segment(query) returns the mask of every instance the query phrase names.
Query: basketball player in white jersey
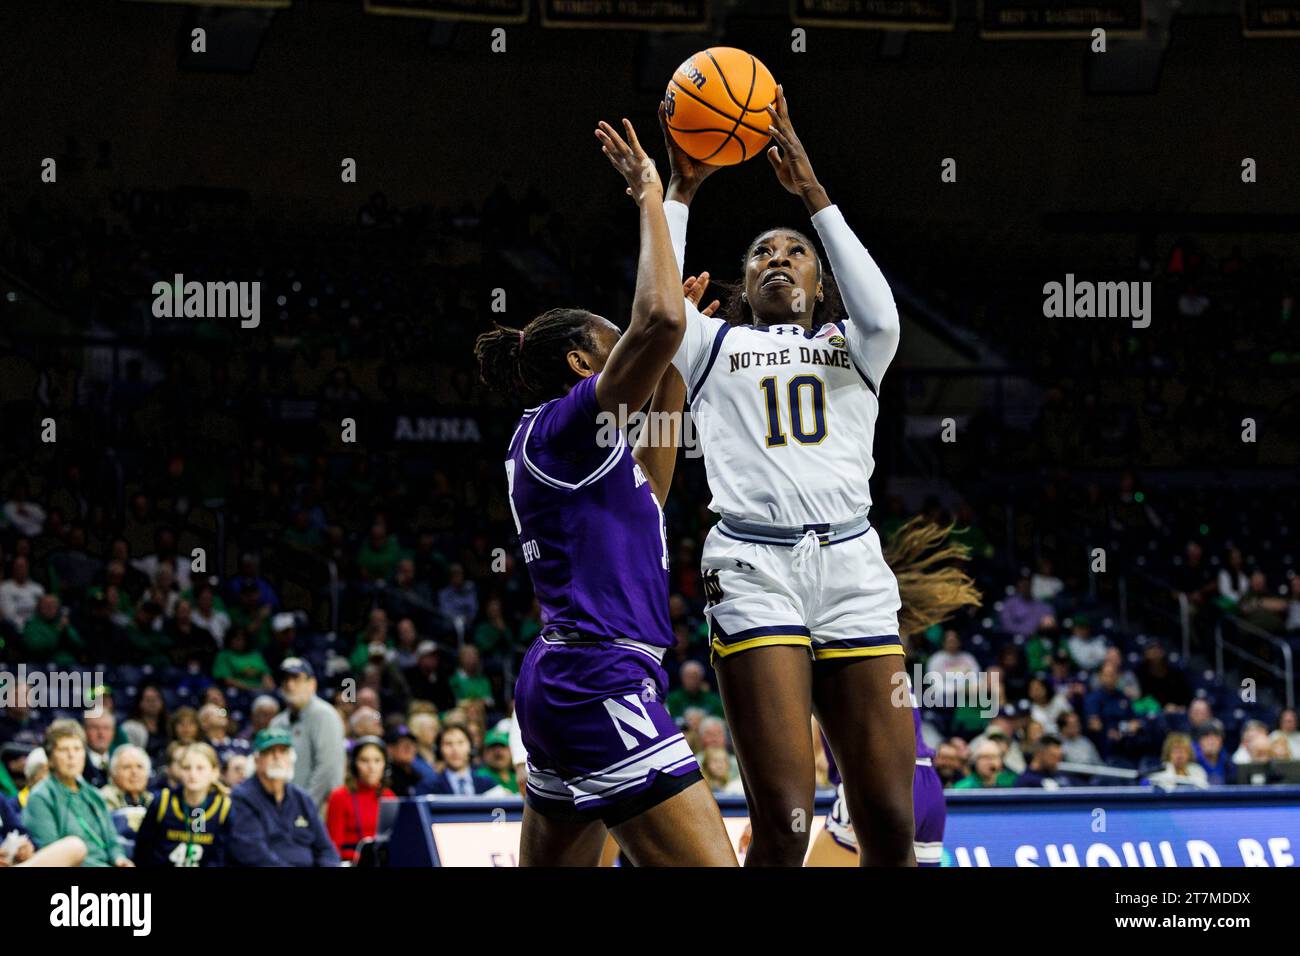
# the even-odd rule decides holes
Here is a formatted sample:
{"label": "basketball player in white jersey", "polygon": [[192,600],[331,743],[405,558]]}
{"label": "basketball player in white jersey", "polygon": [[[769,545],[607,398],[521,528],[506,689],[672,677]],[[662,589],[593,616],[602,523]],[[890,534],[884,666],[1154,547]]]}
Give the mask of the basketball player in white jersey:
{"label": "basketball player in white jersey", "polygon": [[[673,363],[685,381],[719,521],[704,543],[702,565],[715,664],[750,808],[754,836],[745,865],[803,865],[813,811],[814,769],[809,717],[816,712],[843,777],[846,803],[855,823],[862,865],[914,866],[912,792],[914,753],[912,714],[905,696],[892,693],[903,679],[898,587],[869,520],[872,449],[881,381],[899,345],[899,315],[885,278],[814,175],[780,90],[769,112],[773,142],[767,155],[782,186],[802,199],[832,267],[826,270],[813,243],[798,230],[775,227],[757,236],[744,252],[742,280],[719,318],[705,316],[687,302],[687,330]],[[714,170],[680,152],[664,128],[673,172],[664,204],[680,268],[683,264],[688,206],[702,180]]]}

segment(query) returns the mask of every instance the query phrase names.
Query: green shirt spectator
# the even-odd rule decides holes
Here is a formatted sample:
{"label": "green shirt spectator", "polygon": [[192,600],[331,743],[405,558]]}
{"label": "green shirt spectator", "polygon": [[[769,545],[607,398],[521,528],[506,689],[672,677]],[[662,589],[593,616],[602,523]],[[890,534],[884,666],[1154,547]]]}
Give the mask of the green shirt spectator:
{"label": "green shirt spectator", "polygon": [[972,756],[973,770],[967,777],[953,785],[951,789],[972,789],[1014,787],[1017,775],[1004,768],[1002,761],[1002,749],[995,741],[986,739],[982,743],[978,743]]}
{"label": "green shirt spectator", "polygon": [[371,528],[369,535],[359,550],[356,559],[358,567],[364,579],[371,581],[387,580],[393,575],[398,563],[404,555],[396,536],[388,534],[383,521],[377,521]]}
{"label": "green shirt spectator", "polygon": [[470,700],[483,700],[491,704],[493,697],[491,681],[482,673],[480,653],[476,646],[467,644],[459,651],[459,666],[449,683],[458,705]]}
{"label": "green shirt spectator", "polygon": [[74,666],[77,662],[77,654],[84,649],[84,642],[68,619],[66,610],[61,609],[59,599],[55,594],[46,593],[38,599],[36,613],[27,621],[22,634],[22,641],[26,660],[33,662],[53,662],[62,667]]}
{"label": "green shirt spectator", "polygon": [[214,680],[228,683],[247,690],[261,690],[272,686],[270,667],[259,649],[248,647],[247,633],[242,629],[234,628],[228,636],[227,646],[218,653],[213,664],[212,675]]}
{"label": "green shirt spectator", "polygon": [[127,629],[127,638],[135,662],[161,668],[171,665],[170,654],[173,642],[165,630],[154,630],[154,623],[162,616],[162,609],[155,601],[145,600],[137,607],[135,615]]}
{"label": "green shirt spectator", "polygon": [[124,853],[114,824],[101,794],[86,781],[83,776],[86,762],[85,735],[80,725],[74,720],[55,720],[47,730],[45,747],[49,760],[49,775],[32,788],[23,812],[23,823],[35,844],[43,847],[69,836],[79,837],[86,844],[87,854],[82,865],[87,867],[126,866],[131,865]]}
{"label": "green shirt spectator", "polygon": [[704,666],[697,661],[687,660],[679,669],[680,687],[670,692],[665,699],[665,703],[671,715],[676,718],[682,717],[689,708],[698,708],[704,710],[707,715],[720,717],[724,714],[721,698],[706,685],[705,680],[706,673]]}

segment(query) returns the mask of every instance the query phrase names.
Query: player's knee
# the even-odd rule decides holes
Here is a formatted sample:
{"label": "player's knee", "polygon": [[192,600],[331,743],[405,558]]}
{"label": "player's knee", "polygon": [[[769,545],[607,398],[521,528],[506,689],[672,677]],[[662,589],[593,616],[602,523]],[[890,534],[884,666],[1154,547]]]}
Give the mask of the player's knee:
{"label": "player's knee", "polygon": [[789,865],[800,865],[807,850],[813,814],[812,808],[783,801],[779,806],[759,808],[756,804],[751,813],[751,825],[754,843],[762,855],[774,861],[785,861]]}
{"label": "player's knee", "polygon": [[[915,831],[911,802],[887,801],[881,804],[853,812],[854,827],[861,851],[871,859],[887,865],[905,860],[913,847]],[[864,826],[859,826],[858,820],[870,821]]]}

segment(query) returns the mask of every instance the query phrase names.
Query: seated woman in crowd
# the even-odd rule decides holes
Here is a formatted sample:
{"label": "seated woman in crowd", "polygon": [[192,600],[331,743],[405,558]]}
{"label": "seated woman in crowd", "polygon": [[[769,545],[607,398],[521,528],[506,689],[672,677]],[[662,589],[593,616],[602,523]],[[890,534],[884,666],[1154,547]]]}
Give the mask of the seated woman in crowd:
{"label": "seated woman in crowd", "polygon": [[24,811],[23,824],[38,847],[46,847],[70,835],[80,838],[86,845],[85,866],[133,866],[123,852],[114,823],[99,791],[89,786],[83,776],[86,759],[85,734],[80,724],[72,720],[55,720],[46,731],[45,749],[49,759],[50,775],[33,789]]}
{"label": "seated woman in crowd", "polygon": [[109,764],[109,774],[110,782],[99,790],[108,810],[112,811],[127,807],[148,807],[154,795],[147,789],[152,772],[152,763],[143,749],[129,743],[114,751]]}
{"label": "seated woman in crowd", "polygon": [[361,737],[353,743],[349,759],[349,779],[331,793],[327,804],[326,828],[343,861],[353,864],[357,857],[357,845],[361,840],[374,837],[377,831],[380,800],[396,798],[393,791],[384,787],[383,783],[387,768],[387,753],[383,742],[378,736]]}

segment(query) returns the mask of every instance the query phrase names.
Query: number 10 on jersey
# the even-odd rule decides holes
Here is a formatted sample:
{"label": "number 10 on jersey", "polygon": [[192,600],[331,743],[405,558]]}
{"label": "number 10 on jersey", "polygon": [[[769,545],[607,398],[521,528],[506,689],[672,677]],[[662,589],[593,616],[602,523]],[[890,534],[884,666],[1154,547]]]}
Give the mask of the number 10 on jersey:
{"label": "number 10 on jersey", "polygon": [[[788,437],[782,425],[783,418],[789,419],[789,436],[800,444],[818,444],[825,439],[827,432],[825,410],[825,386],[823,380],[814,375],[806,374],[792,377],[785,388],[786,412],[783,416],[781,406],[782,393],[775,376],[766,377],[758,384],[763,394],[767,420],[766,446],[770,448],[788,445]],[[805,417],[805,406],[810,405],[810,415]]]}

